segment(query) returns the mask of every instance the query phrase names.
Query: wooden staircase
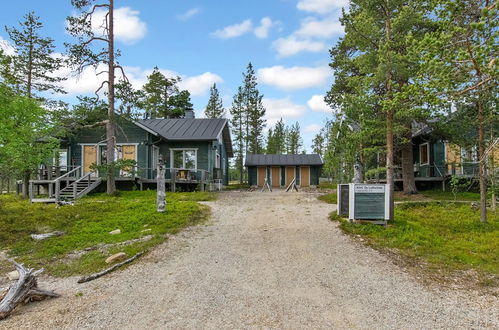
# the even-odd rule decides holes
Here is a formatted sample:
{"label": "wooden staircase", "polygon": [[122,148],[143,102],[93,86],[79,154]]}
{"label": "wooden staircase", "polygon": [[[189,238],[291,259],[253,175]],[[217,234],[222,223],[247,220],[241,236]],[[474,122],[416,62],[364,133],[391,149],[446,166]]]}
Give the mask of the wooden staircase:
{"label": "wooden staircase", "polygon": [[[30,199],[31,202],[49,203],[56,203],[62,201],[73,201],[86,195],[98,187],[102,180],[101,178],[95,176],[94,172],[84,174],[81,165],[72,170],[61,176],[60,176],[53,180],[31,180],[29,189]],[[34,193],[34,185],[46,185],[48,188],[48,198],[35,198]],[[61,182],[66,182],[65,187],[61,190]]]}
{"label": "wooden staircase", "polygon": [[97,177],[92,177],[93,172],[88,174],[73,182],[64,188],[58,191],[56,190],[56,201],[73,201],[86,195],[96,188],[101,183],[102,179]]}

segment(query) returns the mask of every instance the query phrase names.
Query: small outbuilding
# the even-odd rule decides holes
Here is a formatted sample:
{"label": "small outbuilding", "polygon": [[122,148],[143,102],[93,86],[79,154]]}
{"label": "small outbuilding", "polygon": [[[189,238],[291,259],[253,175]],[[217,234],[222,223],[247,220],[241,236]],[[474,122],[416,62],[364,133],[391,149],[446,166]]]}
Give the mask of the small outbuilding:
{"label": "small outbuilding", "polygon": [[245,165],[248,171],[248,182],[250,186],[263,186],[266,178],[269,183],[272,187],[287,187],[296,178],[296,186],[304,187],[317,186],[319,183],[319,178],[322,167],[324,163],[320,155],[316,154],[276,155],[278,154],[246,154]]}

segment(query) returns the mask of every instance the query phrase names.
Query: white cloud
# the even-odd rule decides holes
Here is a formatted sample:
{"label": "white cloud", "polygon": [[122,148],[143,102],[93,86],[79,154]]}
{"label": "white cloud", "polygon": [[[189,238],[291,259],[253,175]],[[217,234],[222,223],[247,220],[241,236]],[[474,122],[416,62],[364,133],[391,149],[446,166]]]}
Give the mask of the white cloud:
{"label": "white cloud", "polygon": [[270,30],[275,24],[272,20],[272,19],[268,17],[263,17],[260,22],[260,26],[256,27],[254,31],[255,34],[258,38],[263,39],[267,38]]}
{"label": "white cloud", "polygon": [[333,113],[335,112],[324,100],[324,95],[314,95],[307,101],[308,107],[314,111],[319,112]]}
{"label": "white cloud", "polygon": [[[106,70],[105,65],[100,65],[96,70],[91,67],[87,67],[80,76],[77,77],[71,74],[71,70],[68,68],[61,69],[58,73],[59,76],[68,77],[66,81],[62,82],[62,86],[69,95],[92,94],[99,88],[103,81],[107,79],[106,74],[97,75],[98,72]],[[205,95],[213,84],[223,82],[223,80],[220,76],[210,72],[206,72],[195,76],[185,76],[171,70],[163,69],[159,70],[168,77],[175,77],[179,76],[183,79],[179,84],[179,88],[187,90],[194,96],[200,96]],[[143,69],[139,67],[126,67],[125,65],[124,69],[128,79],[134,88],[139,89],[147,82],[147,77],[154,71],[151,69]],[[121,74],[117,74],[117,79],[121,78]]]}
{"label": "white cloud", "polygon": [[0,49],[2,49],[6,55],[13,55],[15,54],[15,50],[12,46],[8,40],[2,39],[4,38],[0,36]]}
{"label": "white cloud", "polygon": [[304,19],[301,23],[301,27],[293,34],[303,38],[330,38],[335,35],[344,34],[344,29],[337,17],[333,16],[320,20],[311,17]]}
{"label": "white cloud", "polygon": [[304,133],[317,133],[321,130],[322,126],[317,124],[310,124],[304,128]]}
{"label": "white cloud", "polygon": [[222,29],[220,29],[214,32],[213,35],[218,38],[223,39],[228,39],[238,37],[242,35],[251,31],[253,26],[252,21],[249,19],[246,20],[240,23],[228,26]]}
{"label": "white cloud", "polygon": [[[115,26],[114,24],[115,39],[129,45],[134,43],[144,38],[147,32],[147,26],[139,17],[140,12],[129,7],[122,7],[114,10],[114,14]],[[92,22],[92,30],[98,35],[102,35],[105,15],[105,10],[99,10],[95,12]]]}
{"label": "white cloud", "polygon": [[206,94],[207,92],[214,83],[219,83],[223,81],[222,77],[210,72],[206,72],[200,75],[189,77],[183,77],[183,81],[179,84],[179,88],[188,90],[193,96],[200,96]]}
{"label": "white cloud", "polygon": [[307,40],[301,40],[292,35],[285,38],[280,38],[274,41],[272,45],[277,52],[279,57],[286,57],[291,56],[304,51],[311,52],[320,52],[326,49],[326,45],[322,42]]}
{"label": "white cloud", "polygon": [[316,13],[321,14],[326,14],[343,7],[348,7],[349,1],[347,0],[300,0],[297,5],[298,9],[303,11]]}
{"label": "white cloud", "polygon": [[331,75],[330,70],[328,66],[310,67],[301,67],[297,66],[293,67],[273,66],[274,67],[263,68],[258,70],[258,77],[259,81],[265,84],[274,86],[287,91],[315,87],[320,87],[325,85]]}
{"label": "white cloud", "polygon": [[179,15],[177,15],[177,19],[184,21],[189,19],[197,15],[201,12],[201,9],[198,7],[194,7],[196,8],[192,8],[183,13]]}
{"label": "white cloud", "polygon": [[285,119],[296,118],[300,117],[305,114],[307,110],[305,106],[293,103],[289,98],[277,99],[263,98],[262,102],[266,109],[266,117],[268,127],[273,125],[282,118]]}

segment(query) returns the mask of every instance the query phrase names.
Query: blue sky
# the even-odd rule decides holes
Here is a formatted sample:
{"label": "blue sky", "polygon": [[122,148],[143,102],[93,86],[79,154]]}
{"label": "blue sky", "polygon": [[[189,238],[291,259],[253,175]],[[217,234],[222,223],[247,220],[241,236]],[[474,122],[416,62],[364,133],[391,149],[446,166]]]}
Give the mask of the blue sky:
{"label": "blue sky", "polygon": [[[252,62],[258,75],[260,89],[265,96],[268,124],[273,124],[282,116],[288,124],[299,121],[306,148],[310,151],[311,140],[325,120],[332,117],[332,111],[322,102],[322,97],[330,87],[333,75],[329,67],[329,50],[343,33],[338,17],[348,0],[255,0],[249,1],[215,0],[115,0],[116,15],[117,47],[123,52],[119,62],[126,67],[127,76],[138,88],[156,65],[167,74],[179,74],[184,80],[181,87],[190,90],[197,114],[200,118],[209,96],[209,87],[216,82],[223,97],[225,106],[229,107],[234,93],[242,82],[242,74],[248,62]],[[34,10],[45,25],[43,33],[55,39],[58,52],[64,53],[63,43],[74,41],[65,33],[65,18],[73,12],[69,0],[24,0],[3,3],[0,18],[2,25],[13,26],[29,11]],[[99,80],[91,69],[79,78],[71,77],[64,85],[69,94],[59,98],[73,103],[76,95],[89,94],[99,86]],[[3,28],[0,32],[0,41],[4,46],[8,36]],[[63,70],[61,74],[70,74],[69,70]]]}

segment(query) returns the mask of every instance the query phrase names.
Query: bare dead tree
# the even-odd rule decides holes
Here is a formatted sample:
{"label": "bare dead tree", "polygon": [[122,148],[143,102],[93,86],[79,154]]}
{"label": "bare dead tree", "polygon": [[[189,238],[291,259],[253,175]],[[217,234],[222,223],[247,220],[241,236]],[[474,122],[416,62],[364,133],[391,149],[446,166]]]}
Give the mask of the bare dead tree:
{"label": "bare dead tree", "polygon": [[19,274],[19,278],[15,284],[10,287],[3,297],[0,293],[1,302],[0,303],[0,320],[7,318],[16,307],[20,304],[27,303],[33,301],[38,301],[43,300],[49,297],[59,297],[59,295],[51,291],[42,290],[38,288],[36,276],[43,272],[43,269],[37,270],[30,268],[26,268],[22,265],[12,260],[10,260],[15,266]]}

